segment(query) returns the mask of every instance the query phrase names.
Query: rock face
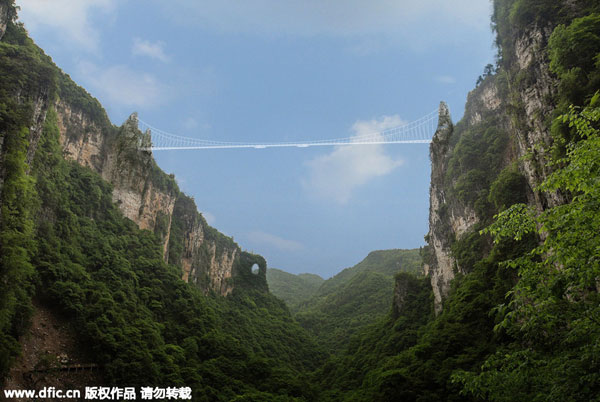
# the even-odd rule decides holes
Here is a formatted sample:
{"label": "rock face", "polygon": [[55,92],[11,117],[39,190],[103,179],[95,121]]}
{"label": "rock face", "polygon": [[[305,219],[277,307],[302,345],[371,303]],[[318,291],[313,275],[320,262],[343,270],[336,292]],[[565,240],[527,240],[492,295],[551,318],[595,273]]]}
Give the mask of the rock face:
{"label": "rock face", "polygon": [[[533,26],[517,38],[514,48],[516,64],[515,69],[526,72],[530,78],[527,83],[516,92],[518,96],[517,102],[522,106],[516,119],[511,122],[511,127],[514,131],[517,157],[521,158],[520,167],[531,187],[534,188],[547,178],[550,172],[547,162],[548,156],[546,151],[552,142],[547,120],[554,108],[554,104],[549,101],[556,92],[557,82],[550,72],[546,48],[552,31],[550,27],[541,28],[537,26]],[[532,192],[533,203],[539,211],[565,202],[567,198],[557,193],[550,193]]]}
{"label": "rock face", "polygon": [[[138,144],[148,136],[137,129],[137,117],[134,113],[120,128],[102,127],[85,113],[60,100],[56,105],[61,141],[65,157],[94,170],[113,185],[113,199],[124,215],[133,221],[142,229],[153,231],[162,239],[164,260],[182,267],[182,280],[196,285],[206,292],[213,292],[225,296],[233,291],[236,264],[242,250],[230,239],[209,226],[199,213],[193,200],[179,191],[173,177],[165,174],[157,167],[150,152],[137,150]],[[172,235],[174,227],[176,233]]]}
{"label": "rock face", "polygon": [[393,315],[396,317],[400,315],[404,312],[411,287],[412,282],[404,278],[397,278],[395,282],[392,307],[393,309]]}
{"label": "rock face", "polygon": [[430,187],[429,231],[427,238],[431,251],[431,259],[424,266],[425,274],[430,277],[435,301],[436,311],[440,311],[442,299],[449,291],[450,282],[454,277],[454,262],[450,254],[451,224],[446,205],[446,190],[443,184],[446,172],[449,153],[451,149],[450,138],[453,132],[453,126],[447,105],[442,102],[439,108],[439,114],[438,127],[435,133],[430,146],[430,158],[432,162],[432,169]]}
{"label": "rock face", "polygon": [[30,127],[29,142],[30,146],[29,146],[26,158],[26,164],[31,165],[39,141],[42,134],[44,124],[49,104],[49,91],[47,87],[42,87],[36,96],[33,105],[32,125]]}
{"label": "rock face", "polygon": [[75,109],[74,111],[71,106],[60,100],[55,106],[57,113],[61,144],[63,148],[64,157],[75,161],[82,166],[88,167],[99,173],[104,172],[105,158],[105,136],[100,127],[90,119],[82,111]]}
{"label": "rock face", "polygon": [[195,284],[206,291],[211,290],[223,295],[228,295],[233,289],[233,278],[236,261],[241,253],[240,248],[229,238],[216,231],[207,224],[202,215],[198,213],[194,200],[184,195],[179,196],[175,205],[172,223],[172,235],[170,243],[169,261],[182,267],[182,279],[187,282]]}
{"label": "rock face", "polygon": [[[165,174],[156,164],[150,152],[138,150],[138,145],[149,142],[149,133],[141,133],[138,128],[137,117],[134,113],[120,128],[112,125],[99,103],[57,69],[58,87],[50,87],[47,82],[32,85],[27,93],[15,93],[15,100],[21,104],[31,103],[29,138],[26,161],[31,164],[44,129],[49,109],[54,109],[64,157],[96,172],[113,186],[112,198],[123,214],[134,222],[142,229],[153,231],[161,241],[165,261],[180,266],[182,270],[182,279],[199,287],[204,291],[226,296],[239,284],[246,284],[266,290],[266,264],[264,260],[242,251],[234,241],[209,226],[198,211],[193,200],[180,192],[173,176]],[[0,27],[4,33],[6,12],[4,3],[0,3]],[[262,266],[257,274],[252,274],[251,267],[254,260],[260,261]],[[0,142],[0,156],[3,146]]]}
{"label": "rock face", "polygon": [[495,75],[489,76],[469,94],[463,118],[456,126],[452,125],[446,106],[441,104],[439,125],[430,147],[432,165],[430,197],[429,232],[427,236],[430,252],[424,269],[430,277],[435,299],[435,312],[440,313],[444,299],[450,290],[450,283],[458,273],[466,273],[452,254],[451,245],[473,231],[481,219],[477,212],[453,195],[451,190],[454,184],[448,176],[448,162],[462,133],[493,117],[498,128],[508,134],[508,140],[502,152],[502,168],[514,164],[527,181],[527,200],[539,210],[565,202],[565,197],[556,193],[542,193],[533,190],[551,173],[546,163],[548,159],[547,150],[552,141],[548,124],[554,106],[551,100],[557,85],[549,70],[546,48],[552,29],[533,26],[516,37],[511,49],[515,52],[508,57],[512,62]]}
{"label": "rock face", "polygon": [[7,27],[9,17],[8,14],[8,7],[4,3],[0,3],[0,41],[4,35],[5,32]]}
{"label": "rock face", "polygon": [[156,171],[151,154],[137,151],[137,142],[142,137],[137,127],[137,115],[132,115],[119,130],[112,130],[108,127],[102,127],[83,113],[62,100],[55,104],[61,142],[65,158],[70,159],[97,172],[106,180],[113,184],[113,199],[125,216],[135,222],[140,228],[158,232],[162,238],[165,258],[167,252],[170,230],[170,222],[175,202],[179,192],[173,180],[166,180],[167,185],[161,185],[164,173]]}
{"label": "rock face", "polygon": [[[461,135],[468,130],[478,130],[478,125],[492,116],[496,116],[498,123],[504,130],[508,129],[508,119],[498,119],[497,115],[503,109],[503,102],[499,95],[500,91],[495,77],[488,77],[483,83],[469,94],[465,113],[459,125],[453,126],[447,106],[443,102],[440,106],[438,127],[430,145],[430,156],[432,164],[430,191],[429,232],[427,236],[430,251],[429,258],[425,264],[425,273],[430,277],[434,296],[435,312],[439,313],[442,308],[442,302],[449,292],[451,282],[458,273],[465,274],[469,271],[460,265],[452,253],[451,247],[454,242],[473,232],[474,228],[482,220],[474,208],[459,197],[452,189],[455,184],[455,178],[448,176],[449,161],[455,151],[455,147]],[[514,158],[513,145],[509,140],[503,152],[502,167],[509,165]]]}

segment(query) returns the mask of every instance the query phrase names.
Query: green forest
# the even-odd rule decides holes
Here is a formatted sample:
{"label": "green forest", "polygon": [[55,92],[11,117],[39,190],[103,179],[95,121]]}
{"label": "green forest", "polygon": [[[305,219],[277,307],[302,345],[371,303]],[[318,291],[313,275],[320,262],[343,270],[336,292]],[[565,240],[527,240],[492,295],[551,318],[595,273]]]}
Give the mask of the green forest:
{"label": "green forest", "polygon": [[[315,275],[294,275],[268,268],[262,256],[242,251],[235,258],[231,292],[225,296],[206,290],[209,278],[199,278],[197,284],[182,281],[186,215],[203,227],[218,251],[237,247],[232,239],[209,227],[197,211],[193,200],[181,193],[172,176],[164,174],[152,159],[152,185],[177,197],[167,259],[163,254],[166,222],[157,222],[155,230],[142,230],[122,213],[112,199],[113,186],[94,171],[64,157],[56,104],[61,100],[74,106],[119,144],[120,158],[147,161],[134,146],[142,133],[112,125],[100,103],[70,79],[26,34],[13,0],[0,0],[10,18],[0,44],[0,381],[5,381],[22,352],[21,338],[29,331],[36,304],[47,306],[70,323],[84,351],[101,367],[104,386],[189,386],[196,401],[600,401],[600,77],[600,5],[597,1],[493,0],[492,24],[497,48],[496,66],[487,66],[466,104],[465,117],[454,125],[441,147],[446,168],[438,186],[444,189],[448,201],[437,210],[455,266],[451,288],[437,314],[428,268],[433,264],[434,244],[419,249],[374,251],[361,262],[326,280]],[[529,126],[524,95],[544,81],[549,86],[537,127]],[[462,236],[452,235],[448,211],[459,206],[475,211],[477,223]],[[521,39],[539,31],[549,34],[536,51],[540,59],[524,68],[519,63]],[[502,100],[500,111],[481,111],[479,121],[470,120],[478,92],[493,86]],[[515,156],[526,132],[548,133],[521,158]],[[48,108],[38,134],[35,130],[36,104]],[[209,261],[208,249],[201,249],[199,262]]]}

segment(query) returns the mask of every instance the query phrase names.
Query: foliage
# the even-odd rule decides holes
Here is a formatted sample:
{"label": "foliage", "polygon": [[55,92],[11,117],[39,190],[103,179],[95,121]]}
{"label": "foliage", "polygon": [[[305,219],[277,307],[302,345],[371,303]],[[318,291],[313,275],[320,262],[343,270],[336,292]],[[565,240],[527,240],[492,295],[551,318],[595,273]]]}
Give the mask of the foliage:
{"label": "foliage", "polygon": [[[36,278],[31,259],[36,249],[35,229],[34,218],[40,204],[35,189],[35,179],[27,174],[30,169],[27,159],[27,154],[30,138],[31,117],[34,102],[45,96],[52,96],[55,91],[55,83],[53,79],[53,68],[45,64],[48,59],[39,49],[18,46],[14,43],[31,43],[22,27],[9,22],[5,35],[0,43],[0,97],[0,377],[5,375],[19,349],[18,338],[27,327],[32,308],[30,300]],[[16,15],[13,2],[3,2],[8,6],[9,19],[12,23]],[[20,100],[15,97],[21,92],[25,92]],[[4,79],[11,76],[15,79]],[[25,93],[34,95],[27,97]]]}
{"label": "foliage", "polygon": [[[312,401],[316,392],[305,374],[315,368],[322,355],[310,336],[292,319],[285,305],[267,292],[264,278],[266,263],[260,256],[242,253],[235,267],[253,279],[246,288],[240,286],[227,298],[206,296],[197,288],[181,281],[181,268],[164,263],[159,235],[138,229],[134,223],[124,217],[113,202],[111,185],[91,170],[63,159],[56,113],[53,108],[60,96],[102,124],[105,114],[97,102],[60,72],[47,56],[28,39],[22,27],[12,21],[0,46],[0,130],[1,136],[0,283],[0,376],[4,378],[19,348],[17,339],[27,327],[33,296],[46,306],[59,311],[72,323],[82,345],[102,368],[106,385],[137,385],[190,386],[197,401],[264,400]],[[39,142],[30,144],[33,108],[36,102],[49,106]],[[157,169],[154,184],[176,192],[175,180]],[[221,247],[236,243],[207,226],[206,237]],[[255,262],[262,266],[260,278],[249,271]],[[111,126],[102,132],[111,135],[119,130]],[[28,165],[28,153],[33,159]]]}
{"label": "foliage", "polygon": [[61,100],[69,105],[76,110],[82,113],[98,126],[106,130],[112,128],[112,125],[105,111],[98,100],[90,95],[87,91],[73,82],[69,75],[61,71],[58,73],[59,89],[59,96]]}
{"label": "foliage", "polygon": [[[548,209],[536,217],[525,205],[518,205],[501,213],[489,230],[499,243],[509,236],[517,239],[529,232],[538,232],[544,241],[531,252],[509,260],[504,264],[518,270],[520,279],[510,293],[510,302],[500,310],[504,316],[497,329],[501,332],[505,331],[515,338],[515,342],[505,347],[487,360],[481,373],[463,373],[455,378],[465,383],[465,389],[473,394],[493,400],[506,401],[514,397],[514,390],[518,390],[523,400],[593,400],[600,391],[600,364],[597,359],[600,352],[600,298],[598,288],[600,273],[600,220],[597,212],[600,207],[600,186],[598,180],[600,176],[600,107],[589,107],[582,110],[571,106],[570,112],[560,118],[577,131],[582,140],[569,145],[566,157],[558,163],[564,166],[550,175],[541,187],[544,191],[566,190],[573,194],[572,202]],[[600,95],[596,94],[592,103],[596,103]]]}
{"label": "foliage", "polygon": [[[452,253],[465,275],[457,275],[441,314],[417,329],[417,337],[414,346],[391,348],[389,356],[374,364],[362,375],[361,359],[355,356],[343,361],[332,361],[322,369],[328,374],[326,400],[506,400],[596,400],[598,393],[599,318],[598,281],[598,203],[591,195],[598,187],[598,142],[589,140],[589,133],[599,126],[588,110],[583,110],[584,122],[572,113],[558,121],[568,132],[563,141],[564,154],[551,165],[555,172],[538,191],[558,191],[571,195],[572,202],[549,209],[540,216],[526,203],[527,185],[514,166],[502,167],[503,151],[509,138],[501,130],[501,122],[484,115],[479,125],[465,129],[466,122],[455,125],[445,186],[448,204],[453,197],[475,209],[481,221],[475,230],[453,240]],[[598,35],[592,23],[599,4],[593,1],[555,2],[544,0],[496,0],[494,4],[494,23],[498,36],[500,89],[508,100],[506,111],[518,129],[527,133],[520,96],[537,80],[534,69],[520,70],[515,60],[515,44],[536,29],[542,31],[564,23],[563,41],[556,39],[548,46],[557,52],[552,58],[578,51],[578,43],[587,35]],[[582,48],[581,65],[570,66],[562,76],[556,71],[560,82],[554,98],[547,97],[548,106],[557,105],[556,113],[565,113],[571,98],[566,86],[573,68],[585,69],[586,63],[595,56],[594,38]],[[581,102],[590,98],[595,88],[591,83],[599,68],[595,63],[582,82],[572,82]],[[389,327],[380,326],[365,343],[371,344],[390,333]],[[481,232],[498,212],[496,224]],[[354,376],[363,380],[360,385],[347,380]],[[445,213],[455,206],[444,204]],[[581,23],[575,19],[591,14]]]}
{"label": "foliage", "polygon": [[550,66],[551,70],[564,80],[566,74],[575,69],[579,69],[585,74],[595,73],[598,64],[600,52],[600,15],[595,13],[581,18],[574,19],[568,26],[560,25],[555,28],[550,38],[548,47],[550,60]]}
{"label": "foliage", "polygon": [[350,336],[366,326],[387,315],[390,311],[390,301],[393,295],[395,276],[400,271],[417,273],[421,271],[422,264],[418,249],[411,250],[383,250],[371,252],[365,259],[355,266],[344,270],[324,282],[313,297],[299,306],[295,317],[304,328],[317,337],[319,341],[329,352],[336,353],[346,346]]}
{"label": "foliage", "polygon": [[488,193],[491,185],[501,169],[503,157],[508,141],[508,136],[499,126],[499,120],[493,117],[488,117],[478,124],[464,129],[460,125],[456,128],[458,141],[451,154],[446,173],[446,181],[450,186],[452,194],[462,203],[474,209],[481,218],[486,218],[491,215],[491,207],[488,201]]}
{"label": "foliage", "polygon": [[28,167],[25,162],[28,131],[24,126],[11,135],[4,137],[3,145],[4,151],[2,167],[4,171],[4,181],[1,188],[0,225],[0,375],[6,374],[13,357],[19,350],[17,339],[26,327],[31,309],[32,282],[34,275],[34,270],[30,260],[36,246],[33,218],[37,203],[33,179],[25,173]]}
{"label": "foliage", "polygon": [[235,396],[258,391],[299,397],[310,397],[310,388],[299,373],[314,367],[315,346],[291,318],[285,307],[264,291],[238,290],[231,299],[208,299],[197,289],[180,280],[179,268],[163,263],[160,243],[152,233],[138,230],[132,222],[122,217],[112,201],[110,186],[97,175],[74,163],[65,162],[59,155],[58,132],[53,114],[49,112],[44,133],[35,160],[35,171],[44,219],[37,222],[38,250],[33,259],[41,281],[37,296],[66,313],[80,330],[80,335],[104,369],[107,381],[112,384],[150,384],[191,385],[198,400],[232,400]]}
{"label": "foliage", "polygon": [[490,63],[484,67],[484,71],[482,75],[479,76],[476,82],[476,86],[478,86],[485,81],[486,78],[492,76],[496,73],[497,73],[497,69]]}
{"label": "foliage", "polygon": [[319,296],[325,296],[331,293],[341,285],[348,281],[357,274],[361,272],[377,272],[392,278],[400,271],[420,273],[422,266],[420,255],[417,249],[408,250],[398,249],[380,250],[370,252],[368,256],[353,267],[347,268],[325,281],[318,292]]}
{"label": "foliage", "polygon": [[[266,262],[259,256],[242,252],[236,263],[236,288],[228,298],[212,297],[180,280],[185,237],[190,225],[201,227],[207,242],[222,250],[238,247],[233,240],[207,225],[191,199],[179,193],[171,223],[168,266],[163,260],[161,243],[155,234],[139,229],[112,204],[111,187],[92,171],[63,160],[55,112],[50,108],[32,166],[28,162],[32,108],[39,100],[53,106],[59,97],[83,112],[108,134],[129,128],[114,129],[97,101],[58,70],[27,36],[13,13],[0,47],[0,129],[2,145],[0,231],[0,375],[5,375],[19,348],[17,340],[27,326],[32,295],[65,314],[103,368],[108,384],[192,386],[195,401],[260,401],[517,400],[594,400],[600,392],[600,302],[598,284],[600,273],[600,191],[600,148],[598,95],[592,96],[599,86],[599,6],[597,1],[555,2],[548,0],[495,0],[493,21],[499,47],[499,69],[486,65],[484,86],[496,82],[515,126],[524,130],[519,94],[537,79],[534,69],[519,71],[515,58],[515,43],[534,29],[554,29],[547,48],[550,66],[559,82],[556,93],[546,99],[562,117],[552,124],[556,148],[550,176],[538,190],[568,194],[570,202],[540,212],[526,204],[527,183],[514,166],[504,167],[509,139],[500,119],[486,114],[477,125],[456,124],[445,182],[449,204],[456,201],[474,209],[481,221],[473,230],[450,242],[460,271],[442,312],[434,318],[429,279],[406,273],[393,277],[400,268],[419,273],[421,264],[418,249],[371,253],[364,261],[324,282],[311,300],[304,303],[296,317],[309,332],[292,319],[285,304],[268,293],[265,286]],[[149,184],[178,195],[176,183],[149,159]],[[402,292],[402,302],[390,308],[395,280]],[[454,205],[443,204],[439,216],[449,216]],[[200,263],[210,256],[206,247],[199,252]],[[166,220],[162,217],[156,231],[164,232]],[[250,271],[254,262],[260,266],[259,276]],[[118,137],[135,143],[136,135]],[[591,98],[590,108],[579,108]],[[485,230],[495,213],[496,221]]]}
{"label": "foliage", "polygon": [[[423,317],[413,317],[417,325],[413,330],[417,335],[413,342],[396,348],[396,344],[390,344],[389,357],[376,362],[363,383],[361,389],[362,400],[385,401],[397,398],[404,400],[466,400],[459,393],[461,387],[451,382],[451,376],[456,370],[477,369],[483,360],[504,341],[505,336],[501,334],[495,335],[492,330],[497,323],[497,317],[489,312],[493,307],[504,301],[504,295],[516,281],[512,273],[499,269],[499,262],[507,255],[516,256],[531,248],[532,238],[519,242],[511,241],[494,247],[488,255],[475,263],[470,274],[463,276],[459,275],[453,284],[453,289],[445,302],[443,312],[434,319],[423,321]],[[389,330],[379,331],[379,336],[383,337]],[[361,400],[360,397],[346,400]],[[424,317],[432,317],[425,313]]]}
{"label": "foliage", "polygon": [[566,23],[575,18],[598,11],[598,3],[594,0],[579,0],[575,2],[560,2],[548,0],[493,0],[492,27],[496,33],[496,44],[498,48],[498,61],[501,67],[508,71],[514,70],[518,66],[514,59],[515,55],[515,43],[521,36],[528,35],[530,29],[537,29],[555,26]]}
{"label": "foliage", "polygon": [[490,186],[488,200],[494,207],[496,211],[501,211],[513,205],[514,204],[527,202],[526,193],[527,195],[527,183],[525,178],[518,170],[515,166],[509,166],[501,171],[494,181]]}
{"label": "foliage", "polygon": [[320,276],[313,274],[306,274],[294,275],[278,269],[270,268],[267,271],[267,280],[269,289],[274,295],[283,300],[292,311],[296,310],[300,303],[309,299],[313,296],[324,281]]}
{"label": "foliage", "polygon": [[[573,20],[569,25],[561,24],[555,28],[549,40],[548,49],[551,70],[559,77],[558,107],[555,112],[555,116],[567,113],[569,105],[582,106],[594,92],[600,90],[600,13],[593,13]],[[555,140],[554,149],[555,156],[562,157],[565,151],[565,146],[568,142],[578,139],[576,130],[571,129],[563,119],[555,119],[552,126],[552,132]]]}
{"label": "foliage", "polygon": [[404,272],[397,274],[396,281],[406,290],[403,306],[367,326],[361,328],[351,337],[339,354],[331,356],[327,362],[315,373],[315,380],[320,382],[323,390],[321,401],[361,401],[394,400],[400,393],[388,398],[381,395],[386,380],[394,369],[390,369],[397,354],[415,344],[419,335],[419,329],[425,325],[432,317],[432,293],[428,278],[416,277],[414,274]]}

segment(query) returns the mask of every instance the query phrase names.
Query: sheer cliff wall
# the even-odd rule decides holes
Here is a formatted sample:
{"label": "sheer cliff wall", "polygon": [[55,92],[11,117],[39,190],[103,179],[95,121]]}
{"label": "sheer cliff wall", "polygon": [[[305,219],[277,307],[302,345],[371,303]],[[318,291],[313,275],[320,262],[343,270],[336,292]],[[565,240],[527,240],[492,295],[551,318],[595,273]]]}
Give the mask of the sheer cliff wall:
{"label": "sheer cliff wall", "polygon": [[[454,126],[444,105],[440,109],[440,123],[430,148],[432,167],[430,193],[429,234],[425,237],[430,247],[425,269],[430,278],[435,297],[435,310],[440,313],[445,298],[451,290],[451,281],[458,275],[467,274],[471,267],[460,259],[460,242],[476,236],[504,206],[493,200],[492,190],[501,172],[510,170],[523,178],[522,193],[517,201],[530,203],[539,211],[566,201],[562,194],[540,192],[535,189],[549,174],[548,159],[553,137],[550,132],[557,82],[549,68],[547,47],[552,27],[534,24],[512,33],[510,46],[504,38],[503,57],[496,72],[486,76],[468,96],[463,118]],[[483,256],[489,248],[489,239],[484,238],[477,244]]]}
{"label": "sheer cliff wall", "polygon": [[[15,29],[15,11],[0,0],[0,41],[6,44],[5,52],[12,51],[32,67],[32,71],[27,72],[22,84],[15,80],[5,83],[8,99],[15,104],[12,109],[23,109],[29,123],[28,144],[26,162],[30,166],[38,146],[48,111],[53,108],[56,112],[58,129],[64,157],[96,172],[113,187],[112,196],[122,213],[141,228],[154,232],[161,242],[165,261],[182,268],[182,280],[196,285],[206,291],[228,296],[235,287],[237,278],[245,277],[241,282],[266,289],[266,266],[261,258],[244,252],[233,240],[209,226],[197,210],[195,202],[180,191],[173,175],[166,174],[158,167],[150,152],[138,150],[138,145],[149,138],[137,129],[137,117],[134,113],[121,127],[114,126],[97,100],[76,84],[65,74],[38,47],[21,47],[20,41],[31,41],[22,35],[8,32]],[[0,195],[4,178],[3,150],[4,130],[0,126]],[[247,264],[254,259],[261,262],[257,274],[247,275],[252,269],[241,262],[242,256]],[[12,72],[8,64],[7,71]]]}
{"label": "sheer cliff wall", "polygon": [[[227,296],[234,288],[236,262],[243,251],[235,242],[209,226],[198,211],[193,200],[180,192],[173,176],[165,174],[156,164],[151,153],[136,149],[145,134],[137,130],[137,115],[133,115],[119,128],[107,126],[101,127],[82,111],[62,100],[58,100],[54,105],[58,115],[58,121],[65,158],[70,159],[99,173],[102,177],[113,185],[113,199],[124,215],[133,221],[142,229],[153,231],[162,240],[164,260],[181,267],[183,280],[197,285],[207,292],[212,291]],[[266,272],[258,275],[265,281]]]}

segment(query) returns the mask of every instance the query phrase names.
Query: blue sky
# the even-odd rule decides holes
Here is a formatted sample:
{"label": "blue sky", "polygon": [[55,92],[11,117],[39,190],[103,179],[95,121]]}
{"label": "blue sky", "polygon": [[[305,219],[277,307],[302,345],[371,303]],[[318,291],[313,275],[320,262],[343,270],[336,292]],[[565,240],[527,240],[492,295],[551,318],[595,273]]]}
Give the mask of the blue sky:
{"label": "blue sky", "polygon": [[[394,0],[245,0],[170,0],[16,0],[21,7],[20,18],[34,39],[66,73],[101,101],[114,124],[119,125],[135,110],[143,121],[165,131],[200,139],[257,142],[325,139],[351,136],[412,121],[436,109],[441,100],[448,102],[454,121],[462,115],[466,96],[486,64],[493,63],[495,53],[490,25],[491,4],[485,0]],[[155,158],[164,171],[175,174],[181,188],[195,199],[199,209],[213,226],[235,239],[242,248],[266,256],[269,266],[295,273],[312,272],[328,277],[364,258],[373,249],[422,247],[427,229],[430,164],[427,144],[345,147],[341,148],[292,148],[155,152]]]}

